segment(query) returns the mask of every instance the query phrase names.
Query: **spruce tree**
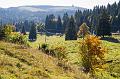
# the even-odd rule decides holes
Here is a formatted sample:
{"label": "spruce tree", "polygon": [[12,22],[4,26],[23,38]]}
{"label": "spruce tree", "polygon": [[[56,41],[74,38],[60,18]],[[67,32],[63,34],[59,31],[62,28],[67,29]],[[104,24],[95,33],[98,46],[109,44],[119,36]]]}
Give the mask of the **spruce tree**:
{"label": "spruce tree", "polygon": [[25,27],[23,25],[22,29],[21,34],[26,35]]}
{"label": "spruce tree", "polygon": [[81,11],[79,9],[77,12],[76,10],[75,17],[76,22],[78,29],[80,25],[81,25],[83,21],[83,16]]}
{"label": "spruce tree", "polygon": [[26,31],[30,31],[30,22],[27,20],[25,20],[23,24],[24,27]]}
{"label": "spruce tree", "polygon": [[57,24],[56,31],[57,29],[57,33],[63,33],[63,28],[61,20],[61,18],[62,17],[58,16]]}
{"label": "spruce tree", "polygon": [[99,36],[103,36],[103,37],[107,35],[110,36],[111,34],[111,28],[110,17],[105,10],[104,10],[101,16],[99,21],[99,25],[97,29],[97,35]]}
{"label": "spruce tree", "polygon": [[52,14],[51,14],[46,17],[45,26],[46,30],[50,32],[56,32],[56,23],[55,16]]}
{"label": "spruce tree", "polygon": [[5,34],[4,27],[0,27],[0,40],[4,39],[5,38]]}
{"label": "spruce tree", "polygon": [[75,21],[73,16],[71,16],[71,17],[68,24],[65,37],[65,40],[77,40],[77,33]]}
{"label": "spruce tree", "polygon": [[36,26],[34,22],[32,22],[31,25],[31,27],[29,35],[29,40],[33,41],[37,39],[37,33]]}
{"label": "spruce tree", "polygon": [[63,17],[63,25],[64,33],[66,30],[67,26],[69,22],[69,17],[67,13],[65,13]]}
{"label": "spruce tree", "polygon": [[49,25],[48,22],[49,22],[49,18],[47,14],[45,22],[45,28],[47,29]]}
{"label": "spruce tree", "polygon": [[118,25],[117,30],[120,34],[120,15],[119,13],[117,20],[117,27]]}

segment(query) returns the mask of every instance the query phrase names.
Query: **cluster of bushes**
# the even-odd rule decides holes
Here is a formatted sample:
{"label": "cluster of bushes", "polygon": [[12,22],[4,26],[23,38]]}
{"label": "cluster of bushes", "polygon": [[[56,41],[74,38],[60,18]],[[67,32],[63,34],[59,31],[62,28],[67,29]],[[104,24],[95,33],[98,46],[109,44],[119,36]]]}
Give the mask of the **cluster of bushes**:
{"label": "cluster of bushes", "polygon": [[26,36],[23,35],[19,33],[13,33],[9,35],[6,39],[6,41],[18,44],[27,44],[27,41]]}
{"label": "cluster of bushes", "polygon": [[1,26],[0,29],[0,39],[2,40],[7,38],[14,30],[13,26],[9,25],[4,25],[6,26]]}
{"label": "cluster of bushes", "polygon": [[38,47],[41,49],[47,54],[52,56],[58,58],[58,60],[62,60],[66,58],[66,53],[67,55],[66,51],[66,48],[63,46],[58,46],[53,48],[49,48],[49,45],[47,44],[42,44],[41,47]]}
{"label": "cluster of bushes", "polygon": [[12,25],[5,25],[1,27],[0,28],[0,40],[4,40],[10,42],[20,44],[27,44],[27,41],[26,36],[22,35],[24,34],[16,33],[15,31],[15,27]]}

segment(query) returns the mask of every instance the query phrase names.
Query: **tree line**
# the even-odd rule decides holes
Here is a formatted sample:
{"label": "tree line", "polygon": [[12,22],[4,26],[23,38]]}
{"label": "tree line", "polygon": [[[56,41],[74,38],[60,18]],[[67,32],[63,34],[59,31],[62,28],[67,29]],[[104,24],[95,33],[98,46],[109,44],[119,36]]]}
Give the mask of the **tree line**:
{"label": "tree line", "polygon": [[[39,32],[45,32],[47,31],[53,33],[59,33],[64,34],[66,35],[65,39],[76,39],[78,34],[79,36],[80,34],[81,33],[81,36],[84,36],[86,32],[85,33],[85,29],[89,31],[89,33],[94,34],[98,36],[103,36],[103,37],[107,35],[110,36],[112,32],[119,32],[120,30],[120,0],[118,4],[116,2],[110,5],[109,3],[107,7],[103,6],[95,6],[93,10],[89,9],[83,11],[77,10],[74,15],[68,15],[68,13],[64,13],[63,17],[59,16],[59,14],[57,18],[54,14],[50,14],[46,16],[46,18],[45,23],[41,23],[33,21],[26,20],[22,22],[14,23],[17,33],[19,30],[22,34],[26,34],[26,32],[30,32],[29,37],[31,39],[36,39],[37,30]],[[33,36],[34,38],[30,37]],[[81,32],[79,31],[83,31]]]}
{"label": "tree line", "polygon": [[[107,15],[109,21],[111,25],[111,32],[115,32],[120,31],[120,21],[119,23],[120,19],[120,0],[118,4],[116,2],[110,5],[109,3],[107,6],[108,7],[102,6],[95,6],[93,10],[89,9],[83,11],[83,12],[79,10],[75,12],[74,16],[73,14],[75,21],[77,30],[79,29],[80,25],[83,25],[81,24],[85,22],[88,26],[89,26],[91,34],[92,33],[97,34],[98,30],[97,30],[99,27],[100,20],[103,13],[106,15]],[[45,25],[46,25],[46,29],[48,29],[48,31],[54,32],[50,29],[54,29],[56,32],[58,29],[57,30],[58,26],[60,31],[61,30],[63,30],[65,33],[65,29],[68,23],[70,17],[66,12],[63,16],[62,20],[63,21],[60,21],[60,24],[56,22],[58,22],[59,22],[59,19],[57,20],[53,14],[47,16],[46,18]],[[63,23],[61,24],[61,22],[62,22]],[[60,26],[62,25],[63,25],[64,26]]]}

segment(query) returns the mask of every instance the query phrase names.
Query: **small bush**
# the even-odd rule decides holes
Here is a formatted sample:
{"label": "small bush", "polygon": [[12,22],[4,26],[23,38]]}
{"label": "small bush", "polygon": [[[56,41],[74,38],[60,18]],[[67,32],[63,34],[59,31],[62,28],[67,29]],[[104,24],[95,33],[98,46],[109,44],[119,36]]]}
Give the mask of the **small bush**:
{"label": "small bush", "polygon": [[25,44],[26,46],[27,42],[26,36],[23,35],[18,33],[13,33],[9,35],[6,39],[6,41],[7,41],[18,44]]}
{"label": "small bush", "polygon": [[0,40],[6,39],[14,30],[16,28],[12,25],[5,25],[2,27],[0,27]]}
{"label": "small bush", "polygon": [[66,58],[66,53],[65,49],[67,49],[63,46],[59,46],[54,49],[55,55],[59,60],[61,60],[65,58]]}
{"label": "small bush", "polygon": [[81,52],[82,60],[82,64],[84,68],[84,71],[88,73],[88,72],[92,72],[91,73],[93,76],[94,74],[97,68],[98,69],[103,69],[104,67],[105,60],[104,59],[106,51],[106,49],[102,47],[101,42],[98,37],[94,36],[90,36],[92,35],[88,36],[84,39],[86,40],[83,40],[81,49],[82,53]]}
{"label": "small bush", "polygon": [[[42,44],[41,47],[42,50],[47,54],[57,58],[60,60],[63,60],[61,59],[66,58],[66,53],[65,49],[67,49],[63,46],[59,46],[52,48],[50,48],[49,49],[48,44]],[[39,46],[39,48],[40,48],[40,47]]]}
{"label": "small bush", "polygon": [[44,50],[48,49],[48,44],[43,43],[41,46],[42,49]]}

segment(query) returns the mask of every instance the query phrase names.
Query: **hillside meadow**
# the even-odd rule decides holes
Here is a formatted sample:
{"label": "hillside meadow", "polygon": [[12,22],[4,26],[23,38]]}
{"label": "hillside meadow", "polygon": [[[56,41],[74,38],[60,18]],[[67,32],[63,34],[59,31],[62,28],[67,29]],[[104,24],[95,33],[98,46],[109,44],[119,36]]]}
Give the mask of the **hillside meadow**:
{"label": "hillside meadow", "polygon": [[[22,45],[15,44],[6,42],[4,41],[0,41],[0,79],[92,79],[90,75],[82,72],[82,62],[80,52],[81,54],[81,44],[83,40],[82,38],[77,39],[79,40],[73,41],[65,41],[64,36],[47,36],[38,34],[37,36],[37,40],[32,42],[28,41],[29,47]],[[104,70],[99,70],[96,72],[96,76],[100,79],[120,79],[120,43],[115,41],[106,40],[101,40],[102,44],[102,46],[106,48],[107,50],[107,54],[105,54],[105,56],[106,66]],[[38,50],[39,46],[43,46],[41,45],[46,44],[48,45],[48,49],[50,50],[54,49],[58,47],[62,47],[65,48],[64,52],[66,56],[66,58],[62,60],[60,60],[56,57],[49,55],[45,54],[45,52],[41,50]],[[113,36],[114,40],[120,40],[120,36],[119,35]],[[28,37],[28,35],[25,36]]]}
{"label": "hillside meadow", "polygon": [[[64,36],[60,37],[61,36],[52,36],[38,35],[37,38],[38,38],[37,40],[33,42],[29,42],[30,46],[36,49],[38,49],[39,45],[41,45],[45,43],[47,43],[49,48],[49,49],[53,49],[58,46],[62,46],[66,48],[67,58],[68,62],[78,66],[81,68],[81,59],[80,52],[81,54],[80,46],[82,46],[78,44],[78,42],[82,42],[83,39],[80,38],[76,41],[65,41]],[[117,43],[113,41],[103,40],[101,40],[103,47],[105,47],[107,50],[107,54],[105,55],[105,59],[107,63],[106,62],[106,67],[105,71],[103,70],[101,70],[97,72],[97,76],[101,79],[120,79],[120,44],[118,41]],[[113,35],[115,36],[111,36],[115,39],[120,40],[120,36],[118,35]]]}
{"label": "hillside meadow", "polygon": [[41,51],[28,47],[22,46],[24,45],[20,45],[9,43],[5,43],[7,42],[0,41],[0,79],[89,79],[89,76],[81,72],[77,66],[68,64],[66,63],[60,63],[64,65],[64,67],[58,65],[58,61],[59,62],[56,58],[49,56],[45,54]]}

